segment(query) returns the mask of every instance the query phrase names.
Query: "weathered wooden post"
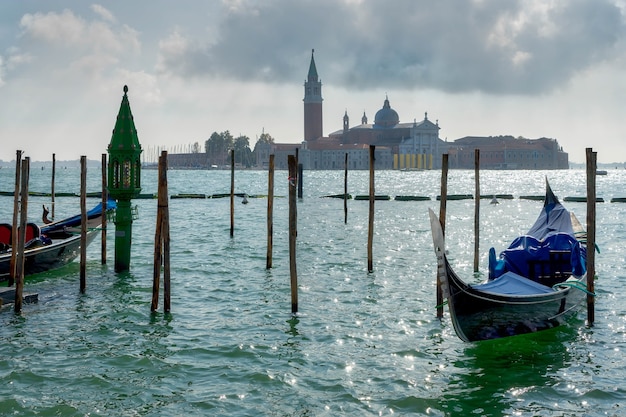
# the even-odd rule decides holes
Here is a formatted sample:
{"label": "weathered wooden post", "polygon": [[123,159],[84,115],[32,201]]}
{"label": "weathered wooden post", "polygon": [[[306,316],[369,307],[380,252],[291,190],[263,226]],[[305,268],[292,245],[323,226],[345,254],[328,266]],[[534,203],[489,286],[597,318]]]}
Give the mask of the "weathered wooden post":
{"label": "weathered wooden post", "polygon": [[266,265],[266,269],[272,268],[273,235],[273,211],[274,189],[274,153],[269,156],[268,186],[268,194],[267,217],[267,248]]}
{"label": "weathered wooden post", "polygon": [[108,170],[108,191],[110,196],[117,200],[117,205],[115,221],[115,272],[129,271],[132,236],[132,220],[131,199],[137,196],[141,190],[140,182],[141,172],[140,155],[142,151],[138,138],[127,94],[128,86],[123,87],[124,94],[113,132],[111,141],[108,148],[109,157]]}
{"label": "weathered wooden post", "polygon": [[474,273],[477,273],[479,270],[479,255],[480,233],[480,183],[479,179],[480,169],[480,150],[475,148],[475,205],[474,228],[475,235],[474,248]]}
{"label": "weathered wooden post", "polygon": [[235,169],[235,161],[234,148],[230,153],[231,159],[231,176],[230,199],[230,237],[232,238],[234,235],[234,191],[235,185],[234,181]]}
{"label": "weathered wooden post", "polygon": [[348,155],[347,151],[345,155],[344,172],[344,224],[347,224],[348,212],[348,207],[347,203],[348,195]]}
{"label": "weathered wooden post", "polygon": [[85,294],[86,286],[86,260],[87,238],[87,221],[86,198],[87,161],[86,156],[81,156],[80,163],[81,161],[81,174],[80,197],[81,221],[80,244],[80,292]]}
{"label": "weathered wooden post", "polygon": [[374,227],[375,187],[374,175],[375,169],[374,170],[375,158],[375,146],[370,144],[369,151],[369,210],[368,233],[367,253],[368,259],[368,272],[373,272],[373,241]]}
{"label": "weathered wooden post", "polygon": [[[15,245],[18,240],[18,226],[19,204],[20,193],[21,175],[21,169],[22,151],[17,149],[16,156],[14,196],[14,201],[11,238],[11,246]],[[10,273],[8,283],[9,286],[14,285],[17,269],[16,270],[17,255],[17,251],[12,251],[10,263]]]}
{"label": "weathered wooden post", "polygon": [[298,176],[297,174],[298,182],[297,180],[298,188],[298,198],[301,199],[303,198],[303,165],[302,163],[298,163],[297,168],[298,166]]}
{"label": "weathered wooden post", "polygon": [[[445,238],[445,230],[447,198],[447,187],[448,165],[448,154],[442,154],[442,161],[441,187],[440,196],[440,206],[439,219],[444,236]],[[440,280],[437,274],[436,287],[437,318],[443,318],[443,294]]]}
{"label": "weathered wooden post", "polygon": [[297,203],[296,198],[297,176],[297,162],[296,157],[292,155],[288,155],[289,189],[289,243],[290,265],[291,300],[292,308],[292,314],[298,313],[298,285],[297,278],[296,249],[297,227]]}
{"label": "weathered wooden post", "polygon": [[151,306],[151,311],[154,312],[158,309],[158,303],[160,276],[161,267],[163,264],[164,276],[163,284],[164,286],[164,313],[170,312],[170,242],[169,219],[168,194],[167,177],[167,151],[162,151],[159,161],[158,167],[158,203],[154,253],[153,276],[153,292]]}
{"label": "weathered wooden post", "polygon": [[51,220],[54,221],[55,217],[55,182],[56,160],[56,155],[54,152],[52,155],[52,166],[51,187]]}
{"label": "weathered wooden post", "polygon": [[21,312],[23,296],[24,274],[24,264],[25,258],[24,253],[27,219],[28,195],[30,158],[26,156],[21,165],[21,188],[20,223],[17,241],[13,244],[17,246],[16,270],[15,289],[14,311],[17,313]]}
{"label": "weathered wooden post", "polygon": [[107,155],[103,153],[101,157],[101,174],[102,178],[101,187],[102,191],[101,196],[102,213],[101,228],[101,263],[102,265],[106,264],[106,249],[107,227],[107,214],[108,204],[107,181]]}
{"label": "weathered wooden post", "polygon": [[587,298],[587,321],[589,326],[593,326],[595,319],[595,251],[596,229],[596,181],[597,159],[597,153],[593,152],[592,148],[586,148],[587,188],[587,247]]}

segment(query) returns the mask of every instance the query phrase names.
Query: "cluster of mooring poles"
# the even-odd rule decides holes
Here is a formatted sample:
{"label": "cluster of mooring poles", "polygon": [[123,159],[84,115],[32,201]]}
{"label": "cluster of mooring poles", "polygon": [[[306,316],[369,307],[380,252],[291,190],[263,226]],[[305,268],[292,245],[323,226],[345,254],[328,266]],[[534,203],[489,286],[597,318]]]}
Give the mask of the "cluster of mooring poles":
{"label": "cluster of mooring poles", "polygon": [[[596,187],[597,153],[590,148],[586,148],[587,210],[586,236],[587,254],[586,263],[587,269],[587,322],[589,326],[593,326],[595,319],[595,294],[594,282],[595,278],[596,218]],[[479,179],[480,149],[475,149],[475,205],[474,228],[474,272],[478,273],[480,217],[480,183]],[[447,195],[448,154],[442,154],[441,186],[439,218],[442,230],[445,236],[445,226]],[[441,284],[437,273],[436,292],[437,318],[443,317],[443,307],[444,303]]]}
{"label": "cluster of mooring poles", "polygon": [[[141,149],[127,95],[128,87],[124,86],[124,94],[108,149],[109,161],[106,154],[102,154],[102,184],[101,263],[106,265],[106,253],[107,203],[109,198],[117,200],[117,208],[115,214],[115,271],[122,273],[129,270],[131,249],[133,212],[131,206],[131,199],[138,196],[141,189],[140,181],[141,169],[140,157]],[[22,151],[17,150],[13,218],[11,242],[16,242],[12,251],[8,287],[15,285],[14,310],[20,313],[23,300],[30,301],[36,300],[36,295],[23,296],[24,276],[24,250],[28,203],[28,185],[30,165],[30,159],[26,157],[22,159]],[[170,248],[167,180],[167,153],[163,152],[159,160],[159,187],[157,221],[155,243],[153,296],[151,307],[153,312],[157,309],[161,266],[164,265],[164,312],[170,312],[170,273],[169,252]],[[87,224],[86,195],[87,161],[86,156],[81,156],[80,215],[80,290],[83,294],[86,289],[86,268]],[[52,220],[55,216],[55,181],[56,153],[52,157],[51,210]],[[51,221],[47,218],[48,210],[44,208],[43,222]]]}
{"label": "cluster of mooring poles", "polygon": [[[298,148],[294,155],[288,155],[288,199],[289,221],[289,253],[291,300],[292,314],[296,314],[298,310],[298,287],[296,255],[297,231],[297,198],[302,198],[303,192],[303,165],[298,162]],[[274,188],[274,154],[270,154],[269,159],[268,187],[267,224],[267,244],[266,269],[272,269],[273,233],[273,210]],[[373,255],[372,251],[373,241],[374,213],[375,192],[374,185],[374,163],[375,147],[370,145],[370,187],[369,198],[370,204],[367,252],[368,256],[368,272],[373,272]],[[231,222],[230,237],[234,236],[234,197],[235,193],[234,178],[234,153],[231,152],[231,187],[230,216]],[[348,210],[347,201],[349,197],[348,190],[348,152],[345,156],[344,181],[344,192],[342,196],[344,203],[344,223],[347,224]]]}
{"label": "cluster of mooring poles", "polygon": [[154,257],[153,282],[153,293],[151,305],[151,311],[155,312],[158,307],[159,286],[160,278],[161,264],[163,268],[164,277],[163,281],[164,293],[164,312],[168,313],[171,309],[170,304],[170,241],[169,218],[168,196],[167,175],[167,151],[162,151],[158,164],[158,204],[155,236]]}
{"label": "cluster of mooring poles", "polygon": [[[17,250],[12,250],[10,268],[9,286],[15,285],[14,312],[19,313],[22,307],[24,279],[24,257],[26,226],[27,222],[28,190],[28,184],[30,168],[30,158],[28,157],[21,159],[22,151],[17,151],[16,167],[14,199],[14,211],[12,229],[12,237],[11,241],[12,245]],[[19,230],[18,227],[18,205],[19,207]]]}
{"label": "cluster of mooring poles", "polygon": [[[32,302],[37,299],[37,294],[24,294],[25,258],[26,260],[25,248],[28,225],[28,206],[30,166],[30,158],[25,156],[22,160],[22,150],[16,150],[16,164],[13,219],[11,231],[11,243],[12,247],[8,281],[8,287],[14,286],[14,312],[21,312],[23,301]],[[80,291],[84,294],[86,286],[86,257],[87,235],[86,186],[87,161],[85,156],[81,156],[80,217]],[[55,153],[53,155],[51,193],[52,205],[54,213],[54,201]],[[47,216],[47,209],[45,209],[42,219],[45,223],[50,221]]]}

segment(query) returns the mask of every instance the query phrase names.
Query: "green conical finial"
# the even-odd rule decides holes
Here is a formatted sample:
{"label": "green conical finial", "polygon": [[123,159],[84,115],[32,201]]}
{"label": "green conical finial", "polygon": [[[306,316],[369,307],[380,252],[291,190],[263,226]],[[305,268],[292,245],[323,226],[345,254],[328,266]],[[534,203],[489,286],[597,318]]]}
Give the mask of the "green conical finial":
{"label": "green conical finial", "polygon": [[128,87],[124,85],[124,93],[113,131],[111,141],[108,148],[109,156],[109,176],[108,180],[109,192],[112,197],[116,199],[132,198],[140,192],[140,155],[142,151],[138,139],[133,117],[127,95]]}
{"label": "green conical finial", "polygon": [[141,147],[139,143],[137,134],[127,94],[129,88],[125,85],[123,89],[124,94],[109,147],[109,151],[132,152],[136,151],[141,152]]}

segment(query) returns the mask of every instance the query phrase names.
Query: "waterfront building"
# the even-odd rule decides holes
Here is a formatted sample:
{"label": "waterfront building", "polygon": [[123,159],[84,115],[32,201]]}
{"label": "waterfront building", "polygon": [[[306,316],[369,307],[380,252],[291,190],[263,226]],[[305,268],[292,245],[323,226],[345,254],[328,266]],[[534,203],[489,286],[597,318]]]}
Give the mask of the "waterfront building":
{"label": "waterfront building", "polygon": [[454,141],[449,150],[449,168],[474,169],[474,149],[480,149],[480,169],[527,169],[531,170],[564,169],[569,169],[568,155],[558,143],[556,139],[545,138],[531,139],[510,136],[482,137],[468,136]]}

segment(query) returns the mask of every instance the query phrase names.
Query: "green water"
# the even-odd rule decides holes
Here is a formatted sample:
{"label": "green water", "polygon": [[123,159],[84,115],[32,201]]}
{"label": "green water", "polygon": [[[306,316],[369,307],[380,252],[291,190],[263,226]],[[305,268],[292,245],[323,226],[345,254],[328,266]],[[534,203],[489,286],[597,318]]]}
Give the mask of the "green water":
{"label": "green water", "polygon": [[[109,264],[101,266],[99,239],[88,248],[87,293],[80,294],[78,263],[27,279],[26,291],[39,293],[39,303],[26,305],[19,316],[9,306],[0,309],[0,414],[26,416],[160,416],[187,415],[271,416],[404,415],[447,416],[623,416],[624,410],[626,296],[620,287],[624,277],[625,204],[603,203],[598,205],[598,231],[596,325],[587,329],[583,314],[568,326],[531,335],[471,344],[458,340],[447,315],[440,321],[435,316],[435,260],[426,209],[438,209],[439,172],[376,172],[376,194],[431,196],[431,201],[376,201],[373,273],[367,273],[368,202],[349,201],[348,224],[344,224],[343,201],[319,196],[343,193],[343,172],[304,172],[304,198],[298,202],[298,232],[297,253],[299,314],[291,316],[287,197],[274,200],[274,265],[266,271],[266,198],[254,198],[235,207],[235,234],[230,238],[229,199],[170,199],[172,253],[172,312],[150,313],[156,200],[135,200],[140,217],[134,222],[131,270],[123,275],[113,272],[113,232],[108,233]],[[515,199],[492,206],[484,199],[481,206],[481,271],[484,277],[489,246],[501,249],[514,237],[528,228],[538,213],[542,203]],[[481,173],[482,194],[542,195],[545,174],[559,197],[585,195],[585,180],[583,171]],[[448,202],[447,240],[452,264],[470,283],[481,280],[473,277],[473,200]],[[169,171],[169,194],[230,192],[230,173],[223,171]],[[266,172],[237,172],[236,192],[267,195]],[[613,171],[598,180],[598,196],[606,198],[625,196],[626,172]],[[448,193],[473,193],[473,171],[451,171]],[[56,191],[78,191],[80,174],[75,168],[57,171]],[[350,172],[349,191],[352,195],[368,194],[368,172]],[[57,198],[56,217],[78,213],[78,197]],[[30,190],[50,191],[50,171],[32,171]],[[143,170],[143,192],[156,192],[156,171]],[[276,172],[276,196],[287,196],[287,172]],[[0,190],[12,190],[13,170],[0,168]],[[31,219],[39,219],[41,204],[50,205],[46,197],[30,198]],[[0,216],[10,220],[13,199],[0,196]],[[98,168],[89,171],[89,191],[96,191],[100,183]],[[584,222],[585,204],[566,204]]]}

